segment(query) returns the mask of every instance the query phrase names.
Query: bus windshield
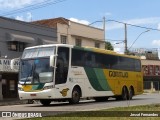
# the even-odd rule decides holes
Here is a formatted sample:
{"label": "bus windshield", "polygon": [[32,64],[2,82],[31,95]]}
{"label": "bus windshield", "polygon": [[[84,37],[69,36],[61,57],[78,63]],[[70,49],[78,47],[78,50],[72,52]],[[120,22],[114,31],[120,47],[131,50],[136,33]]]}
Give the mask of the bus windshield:
{"label": "bus windshield", "polygon": [[22,84],[30,84],[43,83],[52,82],[53,74],[53,70],[49,65],[49,57],[47,58],[39,58],[33,59],[21,60],[20,66],[21,65],[20,77],[20,81],[18,81]]}
{"label": "bus windshield", "polygon": [[25,49],[23,53],[22,58],[20,62],[20,76],[19,83],[22,84],[29,84],[46,83],[51,82],[53,81],[52,77],[53,78],[54,69],[50,67],[50,55],[54,55],[55,53],[55,48],[54,46],[52,47],[44,47],[28,49]]}

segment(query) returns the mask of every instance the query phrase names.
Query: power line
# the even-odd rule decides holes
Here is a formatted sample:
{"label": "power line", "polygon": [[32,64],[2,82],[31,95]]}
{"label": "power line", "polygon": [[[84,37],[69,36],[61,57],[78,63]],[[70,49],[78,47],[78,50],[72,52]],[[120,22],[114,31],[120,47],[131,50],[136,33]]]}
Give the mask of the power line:
{"label": "power line", "polygon": [[[8,12],[4,12],[4,13],[3,12],[1,16],[7,16],[7,14],[11,14],[15,12],[19,12],[20,10],[27,9],[27,8],[30,8],[35,6],[37,6],[45,3],[51,0],[46,0],[42,2],[39,2],[35,4],[29,5],[28,6],[22,8],[16,9]],[[5,14],[6,14],[6,15]]]}
{"label": "power line", "polygon": [[57,1],[46,0],[46,1],[32,5],[24,7],[25,8],[18,9],[8,12],[1,14],[0,15],[3,16],[7,16],[15,14],[24,12],[37,9],[49,6],[55,4],[66,1],[67,0],[55,0]]}
{"label": "power line", "polygon": [[[145,29],[150,30],[160,31],[160,30],[155,28],[147,27],[142,26],[133,24],[120,21],[111,19],[107,19],[109,20],[105,20],[105,22],[109,22],[109,21],[118,23],[125,24],[127,25],[136,27]],[[96,21],[91,23],[90,22],[89,26],[95,23],[100,22],[104,22],[102,21]]]}
{"label": "power line", "polygon": [[106,22],[111,21],[119,23],[124,24],[131,26],[132,26],[145,29],[149,30],[153,30],[160,31],[159,29],[148,27],[141,26],[133,24],[123,22],[115,20],[113,20],[109,19],[111,20],[106,20]]}

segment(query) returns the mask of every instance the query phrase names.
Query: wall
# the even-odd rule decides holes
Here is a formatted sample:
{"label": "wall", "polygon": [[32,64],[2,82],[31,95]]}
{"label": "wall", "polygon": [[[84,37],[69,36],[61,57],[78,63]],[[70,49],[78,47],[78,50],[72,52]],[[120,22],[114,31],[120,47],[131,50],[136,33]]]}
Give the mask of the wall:
{"label": "wall", "polygon": [[57,23],[57,29],[58,43],[61,43],[60,39],[60,35],[66,35],[68,38],[68,44],[75,45],[75,40],[76,38],[80,38],[82,41],[82,46],[88,46],[95,47],[95,42],[101,43],[100,44],[100,48],[104,49],[105,48],[104,37],[104,31],[101,29],[96,28],[81,24],[73,22],[70,21],[68,25],[64,24],[61,24]]}
{"label": "wall", "polygon": [[23,52],[20,52],[12,51],[8,50],[7,40],[8,41],[7,37],[7,33],[9,35],[16,34],[14,35],[26,36],[34,39],[34,41],[32,43],[28,42],[27,45],[27,47],[36,45],[43,44],[53,43],[57,42],[57,30],[52,28],[48,28],[43,26],[36,25],[29,23],[15,20],[2,17],[0,17],[0,50],[1,56],[3,56],[7,55],[9,59],[10,58],[13,58],[20,57],[22,53]]}

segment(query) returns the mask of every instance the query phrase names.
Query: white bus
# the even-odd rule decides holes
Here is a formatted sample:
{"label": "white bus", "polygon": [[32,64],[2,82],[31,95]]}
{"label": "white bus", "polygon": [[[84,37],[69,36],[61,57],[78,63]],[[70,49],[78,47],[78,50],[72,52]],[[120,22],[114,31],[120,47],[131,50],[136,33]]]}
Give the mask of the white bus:
{"label": "white bus", "polygon": [[72,45],[60,44],[54,44],[50,45],[45,45],[30,47],[25,49],[22,56],[20,60],[19,81],[18,88],[19,96],[21,100],[26,99],[40,100],[41,104],[45,105],[49,105],[53,101],[68,101],[73,104],[79,103],[80,98],[93,98],[97,101],[107,100],[109,96],[110,97],[115,97],[118,99],[132,99],[132,95],[141,94],[143,91],[143,76],[141,70],[141,63],[139,58],[133,56],[121,55],[114,52],[113,51],[103,50],[97,48],[77,47]]}

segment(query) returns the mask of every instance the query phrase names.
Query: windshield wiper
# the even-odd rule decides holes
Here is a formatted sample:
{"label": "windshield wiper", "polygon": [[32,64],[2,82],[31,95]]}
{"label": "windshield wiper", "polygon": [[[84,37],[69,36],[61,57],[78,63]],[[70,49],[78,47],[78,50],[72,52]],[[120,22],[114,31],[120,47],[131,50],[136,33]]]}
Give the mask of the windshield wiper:
{"label": "windshield wiper", "polygon": [[26,85],[26,83],[29,79],[29,76],[30,78],[33,73],[34,64],[31,69],[31,70],[26,78],[25,82],[24,80],[24,85]]}

